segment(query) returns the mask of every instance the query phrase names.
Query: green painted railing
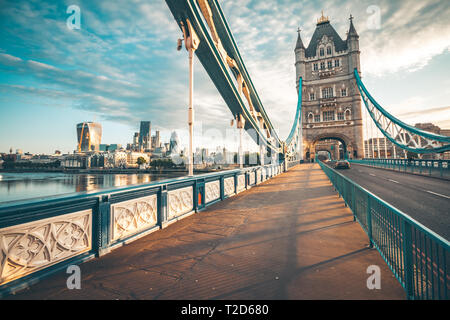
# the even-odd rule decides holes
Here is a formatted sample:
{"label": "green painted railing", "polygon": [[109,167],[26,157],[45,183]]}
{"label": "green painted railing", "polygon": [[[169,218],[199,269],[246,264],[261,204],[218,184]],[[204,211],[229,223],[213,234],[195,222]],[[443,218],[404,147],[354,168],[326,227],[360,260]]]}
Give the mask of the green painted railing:
{"label": "green painted railing", "polygon": [[71,265],[76,265],[96,257],[101,257],[115,249],[150,233],[157,231],[190,215],[201,211],[209,206],[257,185],[286,171],[284,162],[272,164],[176,178],[137,185],[87,192],[6,203],[0,203],[0,298],[23,289]]}
{"label": "green painted railing", "polygon": [[349,160],[352,163],[360,164],[375,167],[403,172],[406,172],[431,176],[443,178],[450,179],[450,160],[436,160],[410,159],[393,159],[373,158],[375,159]]}
{"label": "green painted railing", "polygon": [[328,177],[336,190],[354,214],[354,219],[358,221],[369,237],[370,245],[377,249],[406,292],[408,299],[448,299],[450,282],[447,266],[450,262],[450,247],[449,242],[399,210],[395,208],[349,179],[323,163],[318,161],[322,169]]}

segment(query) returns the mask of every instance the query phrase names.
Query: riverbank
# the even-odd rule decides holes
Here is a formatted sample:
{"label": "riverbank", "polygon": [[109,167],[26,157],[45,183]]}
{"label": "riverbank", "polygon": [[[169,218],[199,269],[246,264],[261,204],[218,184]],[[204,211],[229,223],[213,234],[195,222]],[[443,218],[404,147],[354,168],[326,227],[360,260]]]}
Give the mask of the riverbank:
{"label": "riverbank", "polygon": [[[108,168],[110,169],[96,168],[83,169],[73,168],[21,168],[19,169],[0,169],[0,173],[56,173],[79,174],[153,174],[157,175],[178,174],[187,173],[188,172],[186,168],[167,168],[159,170],[152,168],[147,169],[129,168]],[[234,169],[234,167],[225,167],[227,168],[219,169],[206,168],[204,169],[195,169],[193,173],[206,173]]]}

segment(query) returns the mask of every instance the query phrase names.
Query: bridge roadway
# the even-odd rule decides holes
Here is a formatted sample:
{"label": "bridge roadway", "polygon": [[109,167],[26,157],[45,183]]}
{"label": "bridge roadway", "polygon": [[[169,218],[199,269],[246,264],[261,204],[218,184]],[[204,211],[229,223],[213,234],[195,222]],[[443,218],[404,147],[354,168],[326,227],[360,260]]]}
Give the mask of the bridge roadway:
{"label": "bridge roadway", "polygon": [[[68,290],[66,286],[67,274],[60,272],[7,299],[281,299],[405,299],[404,291],[376,250],[368,248],[368,238],[357,222],[353,222],[352,214],[335,192],[327,178],[317,164],[302,164],[249,190],[211,206],[205,210],[115,250],[100,258],[89,261],[81,265],[81,290]],[[378,265],[381,269],[381,290],[371,290],[367,288],[367,268],[371,265]]]}
{"label": "bridge roadway", "polygon": [[450,181],[436,178],[371,167],[357,164],[352,164],[350,170],[340,170],[339,172],[351,179],[358,184],[408,215],[425,226],[446,239],[450,239]]}

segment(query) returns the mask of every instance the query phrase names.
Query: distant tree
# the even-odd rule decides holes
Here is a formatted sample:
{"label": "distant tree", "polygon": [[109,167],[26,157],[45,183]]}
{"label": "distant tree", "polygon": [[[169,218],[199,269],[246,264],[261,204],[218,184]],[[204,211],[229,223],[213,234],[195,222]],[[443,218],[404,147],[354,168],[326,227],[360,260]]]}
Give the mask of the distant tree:
{"label": "distant tree", "polygon": [[172,168],[176,166],[172,160],[173,159],[156,159],[150,162],[151,167],[153,167],[160,170],[164,168]]}
{"label": "distant tree", "polygon": [[138,157],[137,162],[138,165],[141,165],[147,163],[147,160],[143,157]]}

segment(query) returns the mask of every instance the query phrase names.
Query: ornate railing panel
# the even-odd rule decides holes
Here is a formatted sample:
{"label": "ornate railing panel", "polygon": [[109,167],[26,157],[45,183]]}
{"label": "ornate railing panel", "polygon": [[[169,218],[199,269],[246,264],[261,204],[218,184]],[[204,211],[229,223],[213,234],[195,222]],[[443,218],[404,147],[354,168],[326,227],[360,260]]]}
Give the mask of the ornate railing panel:
{"label": "ornate railing panel", "polygon": [[261,175],[262,171],[260,169],[256,171],[256,184],[262,183],[261,182]]}
{"label": "ornate railing panel", "polygon": [[249,185],[251,185],[251,186],[255,185],[255,172],[251,172],[249,175]]}
{"label": "ornate railing panel", "polygon": [[224,195],[226,196],[230,196],[234,194],[235,192],[235,178],[233,177],[229,177],[224,179]]}
{"label": "ornate railing panel", "polygon": [[92,210],[84,210],[84,211],[72,213],[0,229],[0,285],[45,268],[79,254],[90,250],[92,245]]}
{"label": "ornate railing panel", "polygon": [[218,180],[210,182],[209,182],[205,184],[205,202],[208,203],[212,201],[216,200],[220,198],[220,181]]}
{"label": "ornate railing panel", "polygon": [[170,191],[168,193],[168,219],[170,220],[176,217],[180,216],[193,210],[194,209],[193,200],[193,187],[192,186]]}
{"label": "ornate railing panel", "polygon": [[149,229],[156,226],[158,221],[157,212],[157,194],[149,196],[122,202],[111,205],[111,220],[112,226],[111,240],[123,239],[128,237],[141,231]]}
{"label": "ornate railing panel", "polygon": [[245,175],[243,174],[239,175],[238,174],[237,192],[241,192],[241,191],[245,190],[246,185],[245,182]]}

